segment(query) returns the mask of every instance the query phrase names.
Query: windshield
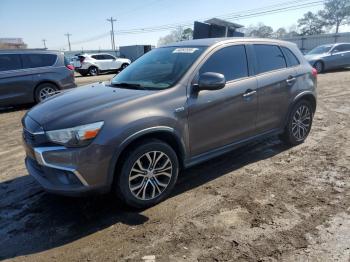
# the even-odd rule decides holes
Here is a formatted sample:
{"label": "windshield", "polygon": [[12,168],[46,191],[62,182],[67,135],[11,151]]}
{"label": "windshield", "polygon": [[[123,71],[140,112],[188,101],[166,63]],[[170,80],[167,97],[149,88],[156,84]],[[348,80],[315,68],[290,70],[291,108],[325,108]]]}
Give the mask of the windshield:
{"label": "windshield", "polygon": [[138,59],[120,73],[113,78],[111,82],[112,86],[116,86],[125,88],[162,90],[171,87],[177,82],[200,55],[204,51],[205,47],[164,47],[155,49],[147,53]]}
{"label": "windshield", "polygon": [[322,45],[324,46],[319,46],[313,49],[309,52],[306,54],[321,54],[329,52],[332,47],[332,45]]}

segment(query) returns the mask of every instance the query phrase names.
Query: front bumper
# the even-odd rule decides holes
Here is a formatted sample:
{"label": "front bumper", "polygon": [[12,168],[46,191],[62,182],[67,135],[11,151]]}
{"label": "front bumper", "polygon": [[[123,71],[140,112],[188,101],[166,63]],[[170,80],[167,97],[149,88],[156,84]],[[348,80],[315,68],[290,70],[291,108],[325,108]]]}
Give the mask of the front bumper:
{"label": "front bumper", "polygon": [[[25,164],[29,174],[37,180],[37,181],[46,191],[57,194],[71,196],[80,196],[93,193],[104,193],[110,190],[110,185],[108,185],[107,174],[102,167],[99,172],[95,169],[100,167],[96,157],[94,161],[88,158],[83,149],[71,149],[61,146],[55,146],[33,147],[27,142],[24,135],[23,144],[26,154]],[[87,160],[90,164],[84,164]]]}

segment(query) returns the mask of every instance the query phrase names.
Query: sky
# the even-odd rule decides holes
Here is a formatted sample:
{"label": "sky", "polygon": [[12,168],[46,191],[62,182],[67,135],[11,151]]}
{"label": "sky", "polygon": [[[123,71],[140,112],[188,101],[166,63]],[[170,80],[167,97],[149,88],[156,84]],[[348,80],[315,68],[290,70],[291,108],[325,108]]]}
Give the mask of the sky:
{"label": "sky", "polygon": [[[18,37],[23,38],[30,48],[39,48],[43,47],[42,39],[46,39],[46,44],[49,49],[68,50],[66,33],[71,33],[72,50],[103,49],[111,49],[110,35],[111,25],[106,19],[112,16],[117,19],[115,23],[116,36],[115,41],[117,46],[140,44],[147,44],[156,45],[160,37],[169,34],[169,29],[150,33],[126,34],[120,35],[117,31],[186,22],[192,24],[193,20],[202,21],[208,18],[235,13],[245,14],[247,10],[264,7],[286,2],[294,2],[290,0],[251,0],[247,1],[225,0],[106,0],[0,0],[0,37]],[[280,27],[289,27],[297,24],[297,20],[308,11],[316,11],[322,8],[322,4],[314,7],[307,7],[292,11],[249,18],[233,19],[231,21],[247,26],[261,22],[276,29]],[[95,41],[89,41],[94,37]]]}

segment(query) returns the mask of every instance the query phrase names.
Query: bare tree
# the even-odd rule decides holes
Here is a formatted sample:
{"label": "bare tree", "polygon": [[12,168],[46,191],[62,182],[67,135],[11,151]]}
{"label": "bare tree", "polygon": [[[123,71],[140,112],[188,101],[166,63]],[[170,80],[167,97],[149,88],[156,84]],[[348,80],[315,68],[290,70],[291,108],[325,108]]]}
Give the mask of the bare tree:
{"label": "bare tree", "polygon": [[169,34],[163,37],[159,38],[158,42],[158,46],[161,46],[169,43],[178,42],[180,41],[192,39],[193,35],[193,31],[191,28],[187,28],[185,29],[182,27],[178,27],[178,28],[174,30]]}
{"label": "bare tree", "polygon": [[281,27],[282,28],[278,28],[274,33],[274,37],[279,39],[282,38],[286,37],[287,35],[287,30],[285,28]]}

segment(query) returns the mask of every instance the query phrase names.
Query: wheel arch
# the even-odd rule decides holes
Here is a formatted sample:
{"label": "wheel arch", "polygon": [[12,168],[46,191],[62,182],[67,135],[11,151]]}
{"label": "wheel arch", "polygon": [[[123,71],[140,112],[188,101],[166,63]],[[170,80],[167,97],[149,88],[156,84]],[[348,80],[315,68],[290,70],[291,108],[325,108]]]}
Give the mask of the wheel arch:
{"label": "wheel arch", "polygon": [[184,143],[178,134],[172,127],[160,127],[148,128],[135,133],[124,140],[118,148],[113,157],[110,164],[109,171],[109,185],[112,185],[116,174],[121,166],[119,163],[122,163],[124,158],[127,156],[127,152],[139,145],[142,141],[152,139],[156,139],[168,144],[175,152],[179,160],[180,169],[184,167],[186,152]]}
{"label": "wheel arch", "polygon": [[285,123],[284,121],[283,129],[284,129],[288,122],[289,117],[293,108],[295,104],[302,100],[306,100],[310,102],[312,106],[313,112],[314,113],[315,113],[317,105],[317,101],[316,97],[314,93],[310,91],[306,91],[297,95],[293,100],[288,109],[288,112],[285,118]]}

